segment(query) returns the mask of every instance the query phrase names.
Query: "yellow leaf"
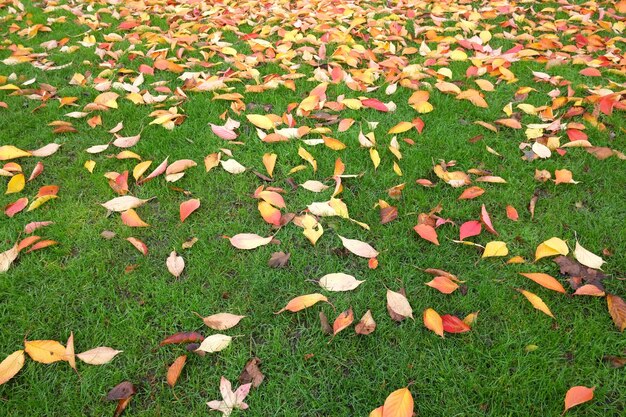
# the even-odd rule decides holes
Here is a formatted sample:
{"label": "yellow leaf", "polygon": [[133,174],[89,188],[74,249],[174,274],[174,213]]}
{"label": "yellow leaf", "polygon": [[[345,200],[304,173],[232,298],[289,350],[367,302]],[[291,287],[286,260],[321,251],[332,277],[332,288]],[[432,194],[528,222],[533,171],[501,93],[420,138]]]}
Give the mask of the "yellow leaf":
{"label": "yellow leaf", "polygon": [[500,257],[508,255],[508,249],[506,243],[501,241],[492,241],[486,244],[482,257],[482,258],[493,257]]}
{"label": "yellow leaf", "polygon": [[257,127],[262,129],[267,130],[274,128],[274,124],[270,118],[264,115],[255,114],[251,114],[246,116],[247,118],[250,122],[251,123]]}
{"label": "yellow leaf", "polygon": [[554,316],[548,307],[543,301],[540,297],[530,292],[520,289],[516,290],[522,293],[533,306],[536,309],[553,318]]}
{"label": "yellow leaf", "polygon": [[46,196],[39,197],[34,200],[30,205],[27,211],[31,211],[36,209],[48,201],[54,199],[58,198],[58,196],[56,195],[44,195]]}
{"label": "yellow leaf", "polygon": [[444,336],[443,322],[441,317],[433,308],[429,308],[424,311],[423,316],[423,320],[424,324],[427,328],[443,338]]}
{"label": "yellow leaf", "polygon": [[413,128],[413,124],[409,122],[405,121],[399,123],[393,127],[388,131],[388,134],[397,134],[405,132]]}
{"label": "yellow leaf", "polygon": [[566,242],[556,237],[553,237],[540,244],[536,249],[535,260],[536,261],[544,257],[559,255],[566,255],[570,252]]}
{"label": "yellow leaf", "polygon": [[9,145],[0,146],[0,161],[2,161],[31,156],[30,152],[24,151],[14,146]]}
{"label": "yellow leaf", "polygon": [[12,353],[0,363],[0,385],[4,384],[12,378],[21,370],[23,366],[25,361],[24,352],[23,350],[19,350]]}
{"label": "yellow leaf", "polygon": [[298,155],[305,160],[310,163],[315,173],[317,170],[317,162],[311,154],[303,148],[299,146]]}
{"label": "yellow leaf", "polygon": [[370,148],[369,153],[370,151],[370,157],[374,166],[374,167],[376,170],[379,165],[381,160],[379,154],[377,150],[373,148]]}
{"label": "yellow leaf", "polygon": [[136,181],[145,173],[152,163],[152,161],[151,160],[147,160],[139,163],[133,168],[133,177],[134,177]]}
{"label": "yellow leaf", "polygon": [[25,186],[25,177],[24,175],[20,173],[12,177],[10,181],[8,182],[7,189],[5,193],[6,194],[18,193],[19,192],[23,190]]}
{"label": "yellow leaf", "polygon": [[410,417],[413,415],[414,407],[414,402],[411,394],[408,388],[402,388],[391,393],[387,398],[383,406],[382,417]]}
{"label": "yellow leaf", "polygon": [[401,176],[403,175],[402,171],[399,165],[394,160],[393,165],[393,169],[396,174],[396,175]]}
{"label": "yellow leaf", "polygon": [[34,361],[47,364],[65,360],[65,347],[57,341],[51,340],[35,340],[33,341],[25,341],[25,351]]}
{"label": "yellow leaf", "polygon": [[273,153],[267,153],[263,155],[263,163],[269,176],[273,178],[273,173],[275,165],[277,159],[277,155]]}
{"label": "yellow leaf", "polygon": [[334,138],[325,136],[322,136],[325,146],[333,150],[342,150],[346,148],[346,145],[342,142]]}
{"label": "yellow leaf", "polygon": [[84,164],[84,168],[88,170],[91,173],[93,173],[93,171],[96,165],[96,162],[92,160],[87,160]]}

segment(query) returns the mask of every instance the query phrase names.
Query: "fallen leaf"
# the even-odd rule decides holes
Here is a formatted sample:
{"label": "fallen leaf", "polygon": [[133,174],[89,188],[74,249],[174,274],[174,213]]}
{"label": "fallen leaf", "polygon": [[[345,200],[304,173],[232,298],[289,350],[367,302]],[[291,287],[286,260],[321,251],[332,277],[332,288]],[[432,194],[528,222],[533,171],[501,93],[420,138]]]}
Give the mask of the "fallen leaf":
{"label": "fallen leaf", "polygon": [[425,327],[442,337],[444,337],[444,333],[443,322],[441,317],[433,308],[429,308],[424,311],[423,316],[423,320]]}
{"label": "fallen leaf", "polygon": [[240,384],[246,384],[251,383],[252,387],[256,388],[260,386],[263,381],[265,377],[262,373],[260,369],[261,360],[257,357],[254,357],[247,362],[244,368],[239,377]]}
{"label": "fallen leaf", "polygon": [[534,308],[553,318],[555,318],[548,306],[544,303],[542,299],[536,295],[528,291],[520,289],[517,289],[520,293],[524,295],[528,301],[532,304]]}
{"label": "fallen leaf", "polygon": [[354,239],[349,239],[338,235],[342,242],[344,247],[354,254],[361,257],[368,258],[373,258],[377,257],[379,253],[371,246],[367,243]]}
{"label": "fallen leaf", "polygon": [[24,366],[25,360],[24,350],[19,350],[14,352],[5,358],[0,364],[0,385],[4,384],[15,376],[22,368]]}
{"label": "fallen leaf", "polygon": [[626,302],[621,298],[615,295],[607,294],[607,303],[609,312],[615,324],[621,333],[626,327]]}
{"label": "fallen leaf", "polygon": [[538,284],[546,288],[557,292],[564,293],[566,292],[561,283],[554,278],[547,274],[543,273],[520,273],[520,275],[524,276],[532,280]]}
{"label": "fallen leaf", "polygon": [[423,239],[428,241],[438,246],[439,244],[437,233],[434,227],[423,223],[420,223],[413,228],[418,235]]}
{"label": "fallen leaf", "polygon": [[349,309],[344,311],[337,317],[333,323],[333,336],[337,335],[341,331],[348,327],[352,324],[354,320],[354,315],[351,306]]}
{"label": "fallen leaf", "polygon": [[52,340],[34,340],[32,341],[25,341],[25,348],[24,350],[34,361],[46,364],[54,363],[54,362],[66,360],[65,355],[65,347],[59,342]]}
{"label": "fallen leaf", "polygon": [[159,346],[162,346],[170,344],[175,344],[190,343],[201,342],[204,340],[204,336],[199,333],[195,332],[180,332],[169,336],[160,342]]}
{"label": "fallen leaf", "polygon": [[577,239],[575,249],[573,253],[577,261],[586,266],[590,268],[596,269],[600,269],[605,261],[600,257],[589,251],[580,245]]}
{"label": "fallen leaf", "polygon": [[244,410],[248,408],[248,405],[243,401],[250,391],[251,385],[250,383],[242,385],[233,393],[231,383],[226,379],[222,375],[220,385],[220,392],[223,399],[222,401],[215,400],[207,403],[211,410],[220,411],[224,417],[227,417],[231,415],[234,409],[239,409]]}
{"label": "fallen leaf", "polygon": [[166,378],[167,382],[170,387],[174,387],[185,365],[187,359],[187,355],[180,355],[172,364],[168,369]]}
{"label": "fallen leaf", "polygon": [[168,270],[173,276],[177,278],[181,275],[183,271],[185,266],[185,262],[182,257],[177,255],[176,251],[172,251],[166,261],[166,265]]}
{"label": "fallen leaf", "polygon": [[473,220],[474,221],[469,221],[462,224],[460,228],[460,235],[459,240],[463,240],[469,237],[480,235],[482,228],[481,222]]}
{"label": "fallen leaf", "polygon": [[180,218],[181,222],[184,222],[189,215],[195,211],[200,207],[200,200],[198,199],[191,199],[189,200],[184,202],[180,204]]}
{"label": "fallen leaf", "polygon": [[237,325],[245,316],[228,313],[220,313],[202,318],[200,315],[197,316],[201,317],[205,325],[212,329],[217,330],[226,330],[231,328]]}
{"label": "fallen leaf", "polygon": [[414,409],[414,402],[411,394],[408,388],[402,388],[391,393],[386,399],[383,406],[382,417],[412,417]]}
{"label": "fallen leaf", "polygon": [[363,281],[356,280],[356,278],[350,275],[343,273],[333,273],[322,276],[319,281],[319,285],[323,288],[329,291],[349,291],[353,290],[359,286]]}
{"label": "fallen leaf", "polygon": [[589,401],[593,399],[595,387],[589,388],[582,386],[576,386],[569,389],[566,394],[564,402],[565,402],[565,406],[563,414],[573,407]]}
{"label": "fallen leaf", "polygon": [[567,245],[564,241],[556,237],[554,237],[545,241],[538,246],[536,250],[535,257],[535,261],[536,261],[544,257],[559,255],[567,255],[569,252]]}
{"label": "fallen leaf", "polygon": [[374,331],[376,327],[376,323],[374,320],[370,310],[367,311],[363,316],[359,322],[355,327],[355,333],[363,335],[369,335]]}
{"label": "fallen leaf", "polygon": [[276,268],[280,268],[285,267],[288,263],[290,258],[290,254],[289,253],[279,252],[274,252],[271,256],[270,260],[268,261],[268,265],[271,267]]}
{"label": "fallen leaf", "polygon": [[413,318],[413,311],[405,295],[387,289],[386,297],[387,301],[387,307],[390,313],[394,313],[399,320],[393,319],[397,321],[400,321],[408,317]]}
{"label": "fallen leaf", "polygon": [[469,325],[457,317],[450,315],[441,316],[443,326],[443,330],[448,333],[461,333],[468,332],[472,329]]}
{"label": "fallen leaf", "polygon": [[207,337],[202,341],[200,345],[196,350],[211,353],[219,352],[229,346],[232,340],[232,337],[226,335],[220,334],[214,334]]}
{"label": "fallen leaf", "polygon": [[506,243],[501,241],[492,241],[487,243],[481,258],[494,257],[500,257],[508,255],[508,249]]}
{"label": "fallen leaf", "polygon": [[143,200],[136,197],[127,195],[125,196],[117,197],[102,204],[101,205],[108,210],[118,212],[122,212],[139,207],[143,205],[152,199],[147,199]]}
{"label": "fallen leaf", "polygon": [[426,285],[436,289],[442,293],[446,294],[450,294],[459,288],[459,286],[449,278],[444,276],[439,276],[428,282],[424,285]]}
{"label": "fallen leaf", "polygon": [[116,356],[123,351],[113,349],[109,347],[98,347],[93,349],[86,351],[76,355],[80,360],[88,364],[95,365],[100,365],[105,364],[109,362]]}
{"label": "fallen leaf", "polygon": [[289,301],[285,307],[274,314],[279,314],[285,311],[297,312],[312,306],[321,301],[328,302],[327,298],[321,294],[317,293],[312,293],[314,294],[310,294],[296,297]]}
{"label": "fallen leaf", "polygon": [[235,247],[239,249],[245,250],[249,250],[254,249],[261,246],[269,244],[273,238],[273,236],[268,237],[264,238],[258,235],[249,233],[241,233],[243,234],[238,234],[229,239],[231,244]]}

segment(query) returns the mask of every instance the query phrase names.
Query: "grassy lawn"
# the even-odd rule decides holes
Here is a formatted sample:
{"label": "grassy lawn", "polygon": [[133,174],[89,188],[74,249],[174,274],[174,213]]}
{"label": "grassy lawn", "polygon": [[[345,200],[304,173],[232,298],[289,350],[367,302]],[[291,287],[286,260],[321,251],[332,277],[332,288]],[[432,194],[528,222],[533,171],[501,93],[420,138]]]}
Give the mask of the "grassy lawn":
{"label": "grassy lawn", "polygon": [[[138,389],[124,416],[218,416],[205,403],[220,398],[219,381],[223,375],[235,385],[247,361],[258,356],[266,380],[246,397],[250,409],[232,415],[261,416],[368,416],[394,390],[409,386],[418,416],[558,416],[570,386],[595,386],[595,399],[568,412],[575,416],[623,416],[626,412],[626,376],[602,360],[605,355],[626,356],[626,339],[613,322],[604,297],[577,296],[550,257],[533,262],[536,246],[552,237],[562,238],[573,251],[577,237],[584,247],[604,258],[605,292],[626,297],[626,225],[626,168],[619,154],[600,160],[583,148],[571,147],[546,159],[522,160],[536,139],[527,137],[528,125],[561,121],[563,130],[540,137],[559,136],[561,146],[569,141],[565,125],[579,122],[592,146],[626,151],[624,37],[613,2],[590,2],[570,8],[547,2],[502,3],[489,1],[442,5],[418,1],[391,11],[381,2],[355,2],[345,14],[335,2],[277,2],[271,11],[258,1],[230,1],[231,12],[211,2],[70,2],[71,8],[54,7],[57,2],[0,2],[0,110],[0,144],[31,151],[50,143],[63,144],[54,155],[2,161],[18,163],[27,177],[40,160],[45,170],[19,193],[0,195],[0,208],[24,196],[32,201],[42,185],[59,185],[58,198],[10,218],[0,212],[0,253],[25,237],[24,225],[38,220],[55,222],[33,233],[59,244],[21,255],[0,278],[0,359],[23,347],[24,340],[52,339],[64,343],[73,331],[77,353],[102,345],[124,351],[101,367],[78,363],[78,375],[64,361],[46,365],[27,359],[23,370],[0,388],[0,416],[98,416],[114,414],[115,404],[106,400],[107,391],[125,379]],[[324,232],[314,247],[293,222],[277,231],[260,216],[253,193],[260,185],[283,188],[287,213],[303,214],[310,203],[328,201],[334,193],[333,173],[337,157],[346,165],[343,191],[336,196],[347,205],[351,218],[369,224],[369,231],[342,217],[320,217]],[[302,141],[321,138],[321,132],[275,143],[262,142],[246,114],[291,114],[299,126],[322,127],[321,113],[337,117],[325,134],[346,144],[342,151]],[[108,131],[123,121],[121,136],[142,135],[129,150],[153,162],[145,176],[163,160],[193,159],[197,164],[175,183],[166,182],[163,175],[139,185],[131,175],[138,160],[111,157],[123,150],[113,146],[95,155],[85,149],[115,140]],[[168,97],[164,103],[134,104],[118,83],[134,83],[142,64],[154,69],[156,50],[190,72],[224,77],[227,86],[213,91],[192,91],[177,71],[155,69],[138,90]],[[333,67],[342,68],[363,91],[352,90],[348,78],[327,84],[327,100],[371,98],[396,104],[396,110],[318,108],[299,117],[295,109]],[[100,205],[116,196],[104,174],[129,170],[129,195],[151,200],[136,211],[151,227],[131,228]],[[457,162],[449,171],[487,170],[507,183],[472,182],[486,193],[472,200],[457,200],[463,189],[449,186],[432,171],[440,160]],[[181,331],[235,335],[228,349],[202,357],[186,351],[184,344],[159,347],[161,339]],[[493,61],[455,41],[476,36],[490,30],[492,50],[506,51],[520,44],[537,55],[512,59],[508,69],[516,78],[508,83]],[[500,236],[484,231],[469,240],[483,246],[494,239],[508,243],[508,256],[481,259],[482,247],[458,244],[460,224],[478,219],[484,203]],[[421,314],[426,308],[461,317],[480,311],[470,332],[439,337],[424,326]],[[319,312],[323,311],[331,321],[352,306],[356,323],[369,308],[378,326],[370,336],[356,335],[352,326],[332,338],[321,330]],[[489,80],[496,88],[483,94],[487,109],[438,90],[436,70],[449,67],[452,77],[438,76],[463,90],[478,89],[475,79]],[[439,206],[439,217],[453,221],[437,228],[440,245],[433,245],[413,232],[419,215]],[[386,291],[404,288],[416,320],[393,321],[386,310]],[[327,292],[312,280],[340,271],[366,281],[351,292]],[[438,268],[457,275],[467,287],[447,295],[425,285],[432,277],[425,268]],[[218,166],[206,173],[203,158],[227,148],[247,170],[235,176]],[[344,250],[338,235],[367,242],[380,252],[377,269],[369,269],[367,260]],[[273,243],[248,251],[235,249],[225,237],[240,233],[276,234]],[[321,292],[331,301],[296,313],[273,314],[295,296]],[[206,327],[194,312],[204,316],[224,312],[248,316],[233,329],[217,332]],[[562,47],[538,47],[552,38],[572,48],[578,35],[590,38],[595,32],[603,45],[560,51],[561,66],[549,61]],[[534,284],[518,272],[542,272],[557,278],[569,292],[566,296]],[[419,118],[425,123],[421,134],[414,128],[398,135],[402,160],[389,151],[392,126]],[[105,90],[95,88],[107,81],[120,98],[109,111],[83,109]],[[170,131],[155,123],[152,112],[174,106],[187,117]],[[224,125],[223,113],[241,123],[235,145],[213,133],[209,124]],[[536,181],[535,170],[570,170],[578,185]],[[381,164],[375,170],[368,150],[358,144],[359,130],[375,133]],[[600,111],[592,99],[596,88],[611,89],[617,102],[610,115]],[[522,129],[497,125],[497,133],[475,123],[509,118],[503,109],[510,103]],[[407,103],[418,86],[430,92],[431,112],[419,113]],[[187,363],[174,389],[165,382],[168,366],[181,354],[188,354]],[[551,308],[555,320],[534,309],[516,288],[534,292]],[[186,266],[179,279],[169,274],[165,261],[173,250],[184,258]],[[271,184],[252,172],[267,174],[261,158],[266,152],[278,155]],[[382,225],[377,204],[381,199],[398,208],[398,218]],[[550,121],[519,110],[519,104],[554,107]],[[178,205],[192,197],[202,205],[181,224]],[[267,261],[276,250],[292,254],[286,268],[270,268]],[[358,50],[374,51],[351,66],[343,60],[342,48]],[[232,110],[230,100],[213,100],[215,94],[241,93],[244,109]],[[331,187],[318,194],[289,184],[318,180]],[[251,33],[273,45],[277,59],[244,36]],[[15,47],[30,48],[30,62],[12,63]],[[599,77],[580,74],[592,59],[602,63]],[[573,98],[556,107],[549,93],[556,89],[567,98],[568,84]],[[72,122],[75,133],[54,133],[53,121]],[[125,239],[136,236],[150,249],[145,257]],[[317,172],[297,154],[301,146],[317,160]],[[472,8],[484,17],[464,31],[460,22],[470,22]],[[374,66],[394,56],[408,60],[388,68]],[[454,61],[448,51],[462,48],[470,59]],[[489,68],[484,75],[466,77],[469,66]],[[390,198],[389,188],[405,183],[400,199]],[[341,133],[336,123],[348,117],[356,123]],[[518,209],[518,222],[506,218],[507,204]],[[415,53],[422,44],[439,53],[430,57]],[[59,106],[62,97],[76,97],[76,106]],[[420,76],[407,75],[406,65],[419,65]],[[312,40],[287,41],[291,30]],[[87,77],[83,86],[69,83],[77,73]],[[583,23],[576,16],[589,8],[592,20]],[[48,85],[56,89],[48,100],[39,99]],[[533,196],[538,196],[533,219],[527,209]],[[86,121],[99,114],[103,123],[93,128]],[[540,81],[532,71],[548,73],[552,82]],[[199,241],[189,250],[180,246],[194,236]],[[432,189],[415,184],[418,178],[434,182]],[[97,162],[92,174],[83,166],[88,159]],[[360,82],[367,68],[377,79]],[[575,106],[586,113],[563,118]],[[526,263],[510,264],[506,260],[519,255]],[[74,119],[65,114],[83,111],[90,114]],[[118,26],[124,21],[139,24],[127,30]],[[271,75],[282,82],[276,88],[267,81]],[[527,96],[515,96],[523,87],[532,87]],[[397,90],[389,96],[384,90],[396,82]],[[115,238],[103,239],[102,231],[114,231]],[[269,86],[262,92],[250,91],[257,84]],[[597,6],[613,11],[600,17]],[[4,190],[11,177],[2,177],[0,185]],[[51,30],[33,30],[38,23]]]}

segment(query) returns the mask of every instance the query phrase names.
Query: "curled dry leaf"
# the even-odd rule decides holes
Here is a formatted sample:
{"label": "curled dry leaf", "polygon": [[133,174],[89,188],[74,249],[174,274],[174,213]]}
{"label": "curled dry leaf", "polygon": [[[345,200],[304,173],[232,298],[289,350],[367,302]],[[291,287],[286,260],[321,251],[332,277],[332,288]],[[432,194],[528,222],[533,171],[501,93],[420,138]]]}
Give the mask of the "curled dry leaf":
{"label": "curled dry leaf", "polygon": [[23,350],[19,350],[14,352],[5,358],[0,364],[0,385],[4,384],[15,376],[22,368],[25,362],[25,356]]}
{"label": "curled dry leaf", "polygon": [[323,288],[329,291],[348,291],[353,290],[365,281],[356,280],[356,278],[350,275],[343,273],[333,273],[323,276],[319,281],[319,285]]}
{"label": "curled dry leaf", "polygon": [[588,388],[583,386],[576,386],[569,389],[566,394],[564,402],[565,402],[565,407],[563,413],[567,412],[567,411],[573,407],[589,401],[593,399],[595,387]]}
{"label": "curled dry leaf", "polygon": [[373,318],[372,314],[369,309],[363,316],[359,322],[355,327],[355,333],[363,335],[369,335],[374,331],[376,327],[376,323]]}
{"label": "curled dry leaf", "polygon": [[180,332],[169,336],[160,342],[159,346],[162,346],[170,344],[175,344],[192,343],[201,342],[205,339],[203,335],[199,333],[195,332]]}
{"label": "curled dry leaf", "polygon": [[354,254],[366,258],[373,258],[377,257],[379,253],[371,246],[367,243],[354,239],[349,239],[338,235],[342,242],[344,247]]}
{"label": "curled dry leaf", "polygon": [[274,252],[271,256],[268,262],[268,265],[273,268],[280,268],[285,267],[288,263],[290,258],[290,254],[289,253],[285,253],[281,251],[282,252]]}
{"label": "curled dry leaf", "polygon": [[118,417],[122,414],[130,402],[132,397],[136,392],[134,385],[129,381],[125,381],[112,388],[107,395],[107,400],[112,401],[117,401],[118,403],[115,411],[113,416]]}
{"label": "curled dry leaf", "polygon": [[75,370],[76,372],[76,359],[74,343],[74,339],[73,330],[70,334],[70,335],[66,344],[65,353],[65,360],[67,360],[71,368]]}
{"label": "curled dry leaf", "polygon": [[0,253],[0,273],[7,272],[11,265],[17,258],[19,254],[18,244],[15,244],[12,248]]}
{"label": "curled dry leaf", "polygon": [[168,369],[166,378],[167,382],[170,387],[174,387],[185,365],[187,359],[187,355],[180,355],[172,364]]}
{"label": "curled dry leaf", "polygon": [[240,384],[246,384],[251,383],[254,388],[257,388],[263,381],[265,377],[262,373],[260,369],[261,360],[257,357],[254,357],[247,362],[242,372],[239,377]]}
{"label": "curled dry leaf", "polygon": [[622,332],[626,329],[626,302],[621,298],[615,295],[607,294],[607,299],[608,309],[611,316],[614,322],[618,329]]}
{"label": "curled dry leaf", "polygon": [[351,325],[354,320],[354,315],[351,306],[349,309],[344,311],[337,317],[333,323],[333,336],[337,335],[340,332]]}
{"label": "curled dry leaf", "polygon": [[204,339],[200,345],[196,350],[205,352],[210,353],[218,352],[224,349],[229,346],[232,340],[231,336],[220,334],[214,334]]}
{"label": "curled dry leaf", "polygon": [[178,278],[182,273],[184,269],[185,265],[184,259],[180,256],[177,255],[176,251],[172,251],[166,261],[166,265],[168,270],[174,277]]}
{"label": "curled dry leaf", "polygon": [[444,330],[442,317],[432,308],[429,308],[424,311],[423,316],[423,320],[425,327],[432,331],[443,338],[444,336]]}
{"label": "curled dry leaf", "polygon": [[387,308],[391,315],[393,312],[392,318],[396,321],[401,321],[408,317],[413,318],[413,311],[405,295],[401,293],[392,291],[387,289],[386,297],[387,301]]}
{"label": "curled dry leaf", "polygon": [[219,313],[213,315],[202,318],[205,325],[212,329],[217,330],[226,330],[231,328],[237,325],[242,319],[247,317],[242,315],[237,315],[229,313]]}
{"label": "curled dry leaf", "polygon": [[88,364],[95,365],[100,365],[105,364],[109,362],[116,356],[124,351],[113,349],[109,347],[98,347],[93,349],[86,351],[76,355],[80,360]]}
{"label": "curled dry leaf", "polygon": [[274,314],[279,314],[285,311],[297,312],[312,306],[321,301],[328,302],[328,298],[318,293],[315,293],[296,297],[289,301],[285,307]]}

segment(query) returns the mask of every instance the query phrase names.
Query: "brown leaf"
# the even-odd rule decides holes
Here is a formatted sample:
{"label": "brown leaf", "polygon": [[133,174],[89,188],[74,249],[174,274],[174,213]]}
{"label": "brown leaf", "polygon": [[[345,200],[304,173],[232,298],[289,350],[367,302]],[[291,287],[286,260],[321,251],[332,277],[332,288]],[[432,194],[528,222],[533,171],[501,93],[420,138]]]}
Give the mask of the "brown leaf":
{"label": "brown leaf", "polygon": [[199,333],[195,332],[180,332],[172,335],[166,338],[160,342],[159,346],[162,346],[170,344],[177,344],[195,342],[201,342],[204,340],[204,336]]}
{"label": "brown leaf", "polygon": [[289,253],[285,253],[281,251],[282,252],[274,252],[268,262],[268,265],[273,268],[280,268],[284,267],[288,264],[290,256],[290,254]]}
{"label": "brown leaf", "polygon": [[107,396],[107,400],[112,401],[122,400],[129,398],[136,393],[136,389],[132,383],[128,381],[124,381],[113,388],[108,392]]}
{"label": "brown leaf", "polygon": [[389,206],[388,207],[382,208],[380,210],[380,214],[381,224],[385,224],[390,222],[394,220],[398,217],[398,211],[397,207]]}
{"label": "brown leaf", "polygon": [[603,361],[607,362],[611,367],[616,368],[620,368],[626,365],[626,357],[615,356],[611,355],[606,355],[603,357]]}
{"label": "brown leaf", "polygon": [[370,310],[368,310],[363,316],[359,322],[355,327],[355,331],[357,334],[366,335],[370,334],[374,331],[376,327],[376,323],[374,320]]}
{"label": "brown leaf", "polygon": [[607,277],[603,272],[595,269],[589,268],[581,264],[577,261],[571,258],[564,256],[558,256],[552,260],[560,266],[560,273],[572,277],[569,281],[571,286],[575,290],[585,284],[589,284],[597,286],[600,290],[604,291],[604,287],[601,281]]}
{"label": "brown leaf", "polygon": [[181,355],[176,359],[168,369],[166,378],[167,382],[170,387],[174,387],[185,365],[187,359],[187,355]]}
{"label": "brown leaf", "polygon": [[319,314],[320,322],[323,333],[328,334],[332,334],[333,330],[329,323],[328,319],[324,312],[322,311],[321,310]]}
{"label": "brown leaf", "polygon": [[265,377],[262,373],[259,367],[261,361],[257,356],[248,361],[239,377],[240,384],[252,383],[252,386],[256,388],[262,383]]}
{"label": "brown leaf", "polygon": [[622,332],[626,329],[626,302],[618,296],[610,294],[607,294],[607,299],[608,309],[611,316],[618,329]]}

